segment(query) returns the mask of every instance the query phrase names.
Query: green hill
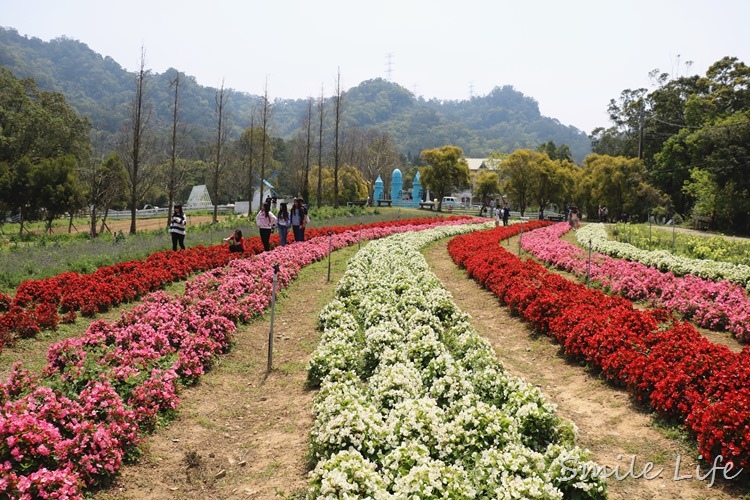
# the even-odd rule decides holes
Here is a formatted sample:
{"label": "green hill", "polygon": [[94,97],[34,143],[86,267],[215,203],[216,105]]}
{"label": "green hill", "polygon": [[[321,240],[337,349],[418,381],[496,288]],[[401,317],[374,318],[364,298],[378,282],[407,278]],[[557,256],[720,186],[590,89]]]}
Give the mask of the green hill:
{"label": "green hill", "polygon": [[[402,154],[412,157],[424,149],[450,144],[461,147],[467,157],[483,157],[494,151],[510,152],[521,147],[533,148],[548,141],[569,146],[576,160],[580,162],[591,150],[590,141],[584,132],[540,114],[537,102],[508,86],[496,87],[487,95],[459,101],[416,98],[411,92],[397,84],[378,78],[363,82],[345,92],[344,126],[377,129],[390,132]],[[41,90],[60,92],[79,113],[90,118],[94,129],[104,137],[114,137],[126,120],[134,92],[134,74],[127,71],[110,57],[93,52],[85,43],[64,36],[47,42],[37,38],[22,36],[13,28],[0,28],[0,63],[19,78],[33,78]],[[215,128],[214,113],[216,88],[200,86],[194,77],[180,73],[181,121],[188,125],[193,148],[210,141]],[[147,88],[157,126],[162,125],[166,131],[171,121],[172,90],[169,83],[179,70],[171,68],[161,74],[151,73]],[[298,130],[307,112],[307,101],[303,99],[276,99],[273,103],[274,132],[282,139],[290,140]],[[232,135],[236,137],[249,125],[252,109],[261,107],[262,97],[230,89],[227,93],[229,111],[233,124]]]}

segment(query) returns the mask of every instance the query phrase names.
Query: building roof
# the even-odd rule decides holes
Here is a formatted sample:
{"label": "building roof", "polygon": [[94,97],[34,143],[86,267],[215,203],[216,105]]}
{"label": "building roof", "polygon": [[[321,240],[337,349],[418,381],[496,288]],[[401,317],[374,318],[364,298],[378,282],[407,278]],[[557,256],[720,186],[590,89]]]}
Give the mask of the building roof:
{"label": "building roof", "polygon": [[479,170],[483,169],[487,169],[486,158],[466,158],[469,168],[469,170],[473,172]]}

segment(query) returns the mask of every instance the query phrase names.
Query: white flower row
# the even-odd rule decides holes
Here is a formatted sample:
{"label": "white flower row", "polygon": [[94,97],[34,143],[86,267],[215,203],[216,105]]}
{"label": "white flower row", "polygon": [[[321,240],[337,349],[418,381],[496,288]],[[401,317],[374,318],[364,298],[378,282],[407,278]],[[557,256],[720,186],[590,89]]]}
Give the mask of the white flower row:
{"label": "white flower row", "polygon": [[381,499],[432,498],[604,498],[604,480],[585,476],[594,464],[587,461],[587,452],[573,445],[576,428],[555,415],[555,406],[547,401],[539,389],[505,371],[489,343],[470,326],[470,316],[459,310],[420,252],[421,248],[432,241],[477,229],[467,225],[402,234],[370,243],[353,257],[337,288],[336,299],[325,306],[319,317],[324,333],[309,365],[309,383],[321,386],[313,405],[315,421],[311,436],[313,458],[319,462],[311,475],[310,498],[372,498]]}
{"label": "white flower row", "polygon": [[627,243],[610,240],[604,224],[592,223],[584,226],[576,232],[576,237],[579,244],[588,249],[590,244],[592,250],[615,258],[624,259],[636,262],[681,276],[690,274],[702,278],[716,281],[725,280],[742,285],[750,293],[750,266],[706,259],[694,259],[673,254],[664,250],[644,250]]}

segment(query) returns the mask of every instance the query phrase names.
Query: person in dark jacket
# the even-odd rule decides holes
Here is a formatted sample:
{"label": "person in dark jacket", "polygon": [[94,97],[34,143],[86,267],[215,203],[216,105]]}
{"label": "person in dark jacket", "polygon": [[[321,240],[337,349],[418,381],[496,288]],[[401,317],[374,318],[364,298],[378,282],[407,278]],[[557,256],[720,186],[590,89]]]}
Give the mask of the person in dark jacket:
{"label": "person in dark jacket", "polygon": [[307,209],[304,204],[304,200],[301,198],[296,198],[290,212],[290,222],[292,227],[294,239],[295,242],[300,242],[304,241],[304,236],[305,228],[309,220]]}

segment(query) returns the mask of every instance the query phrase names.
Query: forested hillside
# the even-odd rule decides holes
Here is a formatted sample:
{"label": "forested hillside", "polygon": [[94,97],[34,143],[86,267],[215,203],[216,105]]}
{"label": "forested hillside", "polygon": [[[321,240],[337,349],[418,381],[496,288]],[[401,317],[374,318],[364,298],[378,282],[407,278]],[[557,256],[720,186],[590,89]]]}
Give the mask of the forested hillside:
{"label": "forested hillside", "polygon": [[[568,145],[578,163],[591,151],[590,141],[584,132],[540,114],[536,101],[509,86],[497,87],[486,96],[459,101],[424,100],[397,84],[381,79],[372,79],[345,91],[343,120],[347,127],[379,129],[392,135],[399,151],[411,158],[424,149],[450,144],[461,147],[467,157],[483,157],[494,151],[508,152],[525,147],[532,148],[549,141]],[[61,92],[73,108],[91,120],[94,130],[112,138],[124,125],[134,93],[134,76],[110,57],[97,54],[83,42],[63,37],[48,42],[19,35],[13,28],[0,28],[0,64],[19,78],[33,78],[40,90]],[[180,72],[181,120],[189,126],[191,139],[187,148],[204,143],[214,133],[216,89],[199,85],[192,76]],[[273,103],[272,117],[274,134],[285,140],[291,139],[303,124],[308,108],[307,99],[275,99]],[[171,118],[172,91],[169,85],[179,70],[170,68],[163,73],[150,73],[146,96],[153,108],[155,121],[167,131]],[[249,126],[253,110],[262,107],[262,97],[228,89],[227,103],[231,124],[231,136],[236,137]]]}

